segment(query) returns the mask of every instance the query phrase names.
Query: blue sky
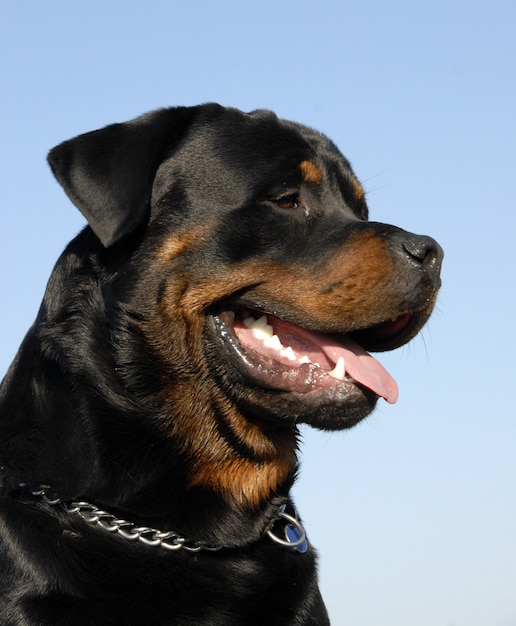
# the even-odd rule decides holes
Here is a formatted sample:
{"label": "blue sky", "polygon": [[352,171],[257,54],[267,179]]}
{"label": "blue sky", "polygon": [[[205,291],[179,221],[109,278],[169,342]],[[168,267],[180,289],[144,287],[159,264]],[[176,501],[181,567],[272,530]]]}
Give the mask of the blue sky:
{"label": "blue sky", "polygon": [[446,250],[442,290],[436,312],[425,329],[409,346],[380,358],[400,384],[400,401],[392,407],[382,403],[372,417],[351,431],[331,435],[305,430],[301,478],[294,492],[309,533],[320,552],[321,585],[334,624],[360,626],[516,626],[516,524],[515,279],[514,275],[516,102],[516,4],[510,1],[438,0],[432,3],[334,0],[246,2],[94,0],[83,3],[50,0],[40,2],[2,2],[0,9],[0,44],[2,64],[0,274],[2,301],[0,309],[0,376],[6,370],[37,311],[48,276],[60,251],[85,223],[52,177],[45,161],[46,152],[60,141],[116,121],[123,121],[156,107],[214,101],[244,109],[271,108],[283,117],[309,124],[328,134],[351,161],[366,189],[372,218],[436,237]]}

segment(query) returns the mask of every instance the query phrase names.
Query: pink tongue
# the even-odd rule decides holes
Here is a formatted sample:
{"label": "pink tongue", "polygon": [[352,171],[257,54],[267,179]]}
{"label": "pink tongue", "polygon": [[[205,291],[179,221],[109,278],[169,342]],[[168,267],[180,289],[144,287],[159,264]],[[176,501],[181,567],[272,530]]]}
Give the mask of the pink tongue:
{"label": "pink tongue", "polygon": [[357,382],[366,387],[385,399],[389,403],[394,404],[398,398],[398,387],[396,382],[379,362],[368,353],[358,344],[347,337],[339,345],[332,343],[321,346],[326,355],[336,362],[339,356],[343,356],[347,374]]}
{"label": "pink tongue", "polygon": [[396,382],[379,362],[368,353],[358,344],[348,337],[344,337],[338,342],[334,341],[331,337],[321,334],[307,331],[299,327],[294,326],[278,318],[268,316],[269,323],[273,326],[274,331],[281,339],[286,336],[290,339],[282,345],[292,345],[288,342],[295,337],[297,342],[315,345],[335,364],[339,357],[343,357],[347,374],[358,383],[382,397],[389,403],[394,404],[398,398],[398,387]]}

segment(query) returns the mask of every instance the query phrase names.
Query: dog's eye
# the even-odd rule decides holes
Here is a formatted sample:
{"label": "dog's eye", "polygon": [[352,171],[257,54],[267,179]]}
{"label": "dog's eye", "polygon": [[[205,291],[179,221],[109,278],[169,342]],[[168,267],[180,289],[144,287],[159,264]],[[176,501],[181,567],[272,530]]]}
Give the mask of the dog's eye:
{"label": "dog's eye", "polygon": [[279,208],[284,209],[296,209],[302,207],[302,203],[300,199],[298,194],[289,194],[291,195],[284,196],[277,198],[273,199],[274,204],[276,204]]}

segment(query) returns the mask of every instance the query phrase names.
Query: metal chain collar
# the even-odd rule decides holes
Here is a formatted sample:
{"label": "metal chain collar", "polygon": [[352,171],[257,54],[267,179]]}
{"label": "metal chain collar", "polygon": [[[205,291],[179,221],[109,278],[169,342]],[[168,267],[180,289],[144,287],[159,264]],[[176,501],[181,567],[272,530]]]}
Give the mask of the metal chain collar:
{"label": "metal chain collar", "polygon": [[[151,527],[141,526],[113,515],[85,501],[72,501],[68,503],[62,501],[52,490],[49,485],[41,485],[35,488],[23,483],[18,486],[29,493],[34,497],[39,498],[47,505],[60,508],[67,513],[77,514],[87,523],[98,527],[104,531],[121,537],[126,540],[164,549],[168,551],[182,550],[193,553],[204,551],[215,552],[221,550],[226,546],[214,546],[201,542],[194,542],[171,531],[161,531]],[[287,514],[283,505],[279,511],[277,516],[265,530],[270,539],[282,546],[296,550],[301,553],[306,552],[306,537],[304,529],[296,517]],[[284,538],[279,537],[272,532],[272,527],[279,521],[284,523]]]}

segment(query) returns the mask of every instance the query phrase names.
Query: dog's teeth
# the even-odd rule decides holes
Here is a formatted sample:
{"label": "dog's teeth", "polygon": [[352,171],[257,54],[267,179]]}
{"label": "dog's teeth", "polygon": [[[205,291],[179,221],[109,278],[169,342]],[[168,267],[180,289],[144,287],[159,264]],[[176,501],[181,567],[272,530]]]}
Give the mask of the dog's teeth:
{"label": "dog's teeth", "polygon": [[[278,336],[274,334],[273,327],[268,322],[267,314],[262,315],[256,320],[250,312],[244,309],[242,312],[243,321],[244,325],[250,329],[254,337],[262,342],[265,347],[277,351],[282,357],[292,361],[296,361],[300,364],[312,364],[312,362],[306,354],[299,359],[290,346],[284,347]],[[343,358],[340,357],[336,366],[329,374],[335,378],[343,379],[345,374]],[[319,363],[313,363],[314,366],[320,367]]]}
{"label": "dog's teeth", "polygon": [[265,339],[263,343],[265,347],[275,349],[273,350],[279,351],[283,350],[283,346],[280,341],[279,337],[276,335],[272,335],[272,337]]}
{"label": "dog's teeth", "polygon": [[297,360],[294,352],[292,348],[290,346],[279,351],[281,356],[293,361]]}
{"label": "dog's teeth", "polygon": [[258,340],[265,341],[273,338],[273,331],[271,326],[267,325],[263,328],[259,327],[250,327],[255,338],[260,339]]}
{"label": "dog's teeth", "polygon": [[345,364],[344,359],[341,355],[338,359],[334,369],[328,372],[330,376],[338,380],[344,380],[345,376]]}
{"label": "dog's teeth", "polygon": [[263,342],[269,339],[271,339],[272,335],[272,332],[268,333],[266,329],[259,328],[255,328],[251,327],[252,333],[255,338]]}
{"label": "dog's teeth", "polygon": [[267,324],[267,317],[265,314],[253,321],[252,326],[254,328],[263,328],[268,325]]}
{"label": "dog's teeth", "polygon": [[262,341],[273,338],[273,329],[271,325],[267,324],[267,315],[262,315],[261,317],[251,323],[249,327],[252,331],[254,336]]}

